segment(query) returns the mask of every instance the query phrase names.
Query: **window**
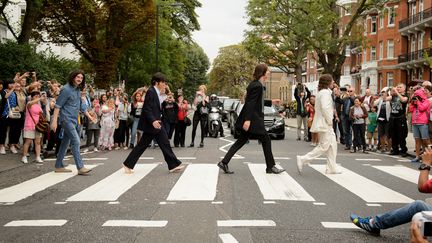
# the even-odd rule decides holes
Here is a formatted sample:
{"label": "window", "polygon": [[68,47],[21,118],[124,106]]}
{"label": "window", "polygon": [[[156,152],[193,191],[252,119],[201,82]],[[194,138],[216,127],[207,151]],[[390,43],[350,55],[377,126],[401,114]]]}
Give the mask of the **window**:
{"label": "window", "polygon": [[315,76],[316,75],[312,74],[309,76],[310,82],[314,82],[315,80]]}
{"label": "window", "polygon": [[372,16],[374,17],[371,17],[371,34],[375,34],[377,30],[377,21],[376,16]]}
{"label": "window", "polygon": [[395,18],[395,10],[392,6],[392,8],[389,8],[388,15],[388,26],[394,26]]}
{"label": "window", "polygon": [[420,0],[419,3],[419,12],[423,12],[424,10],[424,0]]}
{"label": "window", "polygon": [[384,15],[382,14],[380,14],[379,23],[379,29],[382,29],[384,26]]}
{"label": "window", "polygon": [[416,51],[416,38],[414,34],[411,39],[411,50],[409,51],[414,52]]}
{"label": "window", "polygon": [[391,73],[387,73],[387,86],[389,87],[393,86],[393,82],[394,84],[393,79],[393,73],[389,72]]}
{"label": "window", "polygon": [[415,15],[417,11],[416,10],[416,1],[413,1],[411,5],[410,4],[411,10],[411,16],[414,16]]}
{"label": "window", "polygon": [[375,46],[372,46],[371,49],[371,61],[375,61],[376,59],[376,50]]}
{"label": "window", "polygon": [[418,50],[424,49],[423,48],[423,43],[424,33],[418,33]]}
{"label": "window", "polygon": [[350,5],[346,5],[345,7],[344,5],[344,14],[345,16],[350,15],[351,15],[351,6]]}
{"label": "window", "polygon": [[309,66],[310,64],[309,68],[315,68],[315,60],[314,59],[310,59],[310,61]]}
{"label": "window", "polygon": [[388,40],[387,43],[387,58],[389,59],[394,58],[394,41],[392,40]]}
{"label": "window", "polygon": [[384,46],[383,41],[380,41],[379,44],[379,49],[380,47],[379,52],[379,60],[382,60],[383,58],[384,50]]}

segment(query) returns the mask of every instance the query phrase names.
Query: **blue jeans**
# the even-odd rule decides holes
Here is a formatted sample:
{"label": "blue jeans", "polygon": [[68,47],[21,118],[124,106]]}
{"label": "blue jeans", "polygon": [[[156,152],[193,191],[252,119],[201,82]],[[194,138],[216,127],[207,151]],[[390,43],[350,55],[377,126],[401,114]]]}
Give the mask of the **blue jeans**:
{"label": "blue jeans", "polygon": [[347,116],[343,116],[342,119],[344,134],[345,142],[345,146],[347,147],[351,147],[352,143],[352,121]]}
{"label": "blue jeans", "polygon": [[139,118],[134,117],[134,122],[133,120],[131,135],[130,144],[135,146],[135,142],[136,138],[138,125],[139,121]]}
{"label": "blue jeans", "polygon": [[432,211],[432,206],[420,200],[416,201],[411,203],[401,208],[390,211],[383,214],[376,215],[374,218],[374,222],[375,226],[381,229],[385,229],[401,225],[407,223],[411,222],[413,216],[417,213],[423,211]]}
{"label": "blue jeans", "polygon": [[63,162],[64,157],[69,144],[70,142],[72,152],[75,162],[76,166],[78,170],[84,167],[80,154],[80,146],[79,127],[78,125],[71,122],[63,122],[62,125],[63,130],[64,128],[64,133],[62,141],[58,152],[56,161],[55,166],[56,168],[60,168],[64,167]]}

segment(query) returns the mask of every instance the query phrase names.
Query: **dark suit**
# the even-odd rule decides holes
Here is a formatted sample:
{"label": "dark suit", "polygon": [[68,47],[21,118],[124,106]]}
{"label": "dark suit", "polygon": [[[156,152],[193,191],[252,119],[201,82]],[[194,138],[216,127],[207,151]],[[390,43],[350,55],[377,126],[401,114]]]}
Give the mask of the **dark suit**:
{"label": "dark suit", "polygon": [[123,164],[128,168],[133,169],[139,158],[144,152],[153,139],[156,139],[157,142],[162,151],[164,158],[168,165],[168,169],[170,170],[180,165],[181,163],[177,158],[173,152],[170,145],[168,138],[167,133],[163,126],[159,129],[153,128],[153,122],[157,120],[161,121],[161,107],[158,95],[156,91],[155,87],[150,87],[146,93],[145,100],[140,118],[139,124],[139,128],[143,131],[143,135],[141,139],[131,152],[126,159]]}
{"label": "dark suit", "polygon": [[[263,149],[267,167],[268,170],[273,167],[275,163],[271,149],[271,141],[267,132],[264,125],[264,115],[263,108],[264,110],[263,93],[263,86],[260,81],[252,81],[247,88],[247,91],[245,103],[240,113],[235,125],[236,130],[241,131],[238,139],[231,147],[221,162],[228,164],[231,159],[234,155],[248,140],[250,136],[256,137],[262,144]],[[248,131],[243,131],[243,125],[245,121],[250,121],[250,126]]]}

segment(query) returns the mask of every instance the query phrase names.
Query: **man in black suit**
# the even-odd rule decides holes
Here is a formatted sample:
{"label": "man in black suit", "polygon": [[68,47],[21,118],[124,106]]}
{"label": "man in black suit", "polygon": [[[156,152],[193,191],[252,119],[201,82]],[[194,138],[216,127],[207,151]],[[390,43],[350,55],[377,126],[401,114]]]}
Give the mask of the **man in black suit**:
{"label": "man in black suit", "polygon": [[134,172],[132,171],[139,158],[144,152],[153,139],[155,139],[160,147],[164,156],[164,158],[168,165],[169,172],[172,173],[181,171],[184,167],[174,154],[171,148],[166,131],[161,123],[161,107],[162,99],[160,95],[166,88],[166,77],[161,73],[156,73],[152,78],[152,87],[149,88],[146,94],[143,109],[140,118],[139,129],[143,131],[142,137],[123,163],[126,175]]}
{"label": "man in black suit", "polygon": [[241,131],[238,139],[231,147],[221,162],[218,163],[218,167],[223,170],[227,174],[232,174],[233,172],[229,170],[228,165],[229,162],[234,155],[248,140],[251,135],[258,138],[262,145],[267,166],[266,173],[271,173],[278,174],[284,171],[283,169],[279,169],[275,167],[275,163],[271,148],[271,141],[264,125],[264,115],[263,108],[264,110],[263,90],[264,86],[262,84],[267,78],[269,73],[268,68],[265,64],[260,64],[255,67],[254,75],[254,81],[251,82],[247,88],[245,103],[238,117],[235,125],[235,129]]}

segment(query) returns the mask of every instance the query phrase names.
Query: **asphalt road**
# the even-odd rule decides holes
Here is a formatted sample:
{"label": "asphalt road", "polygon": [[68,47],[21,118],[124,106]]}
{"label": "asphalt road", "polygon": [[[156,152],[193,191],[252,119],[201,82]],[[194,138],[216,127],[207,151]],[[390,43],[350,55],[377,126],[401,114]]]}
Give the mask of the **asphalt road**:
{"label": "asphalt road", "polygon": [[[338,161],[344,169],[342,175],[323,175],[325,160],[319,159],[305,167],[302,175],[297,174],[295,159],[296,154],[304,154],[313,148],[308,143],[295,141],[295,131],[291,129],[284,140],[272,140],[272,147],[278,165],[288,171],[279,175],[266,175],[262,148],[255,139],[245,146],[230,163],[230,168],[236,173],[232,175],[221,174],[216,165],[234,140],[230,135],[224,138],[206,138],[204,148],[173,148],[176,155],[187,165],[186,170],[180,173],[169,174],[160,149],[149,148],[143,155],[133,175],[124,175],[121,170],[122,162],[131,150],[121,150],[84,154],[85,164],[95,166],[90,176],[59,175],[51,173],[55,161],[46,161],[44,165],[31,164],[0,172],[0,242],[7,242],[297,242],[407,242],[409,238],[409,224],[382,231],[379,237],[372,236],[350,224],[348,216],[352,212],[362,215],[371,215],[400,207],[413,200],[423,200],[429,196],[419,193],[416,186],[417,166],[402,158],[381,154],[348,153],[339,148]],[[188,134],[186,142],[191,140]]]}

